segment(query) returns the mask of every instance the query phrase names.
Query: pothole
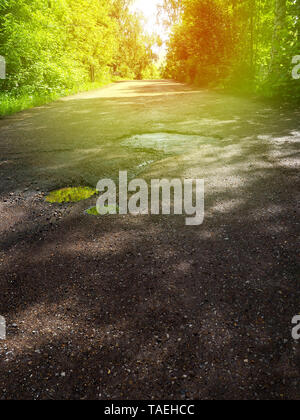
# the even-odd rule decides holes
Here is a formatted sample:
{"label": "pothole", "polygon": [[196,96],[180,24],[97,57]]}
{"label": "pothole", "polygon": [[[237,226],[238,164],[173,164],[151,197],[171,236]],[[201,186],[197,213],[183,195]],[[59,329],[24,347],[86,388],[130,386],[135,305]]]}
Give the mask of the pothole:
{"label": "pothole", "polygon": [[91,207],[87,209],[87,211],[86,209],[84,213],[88,215],[97,216],[99,216],[99,214],[96,207]]}
{"label": "pothole", "polygon": [[[100,216],[100,214],[97,209],[97,207],[93,206],[95,207],[91,207],[86,210],[85,211],[84,213],[88,215],[96,216]],[[120,208],[116,205],[114,206],[104,206],[103,208],[107,213],[108,214],[112,212],[118,213],[119,209]]]}
{"label": "pothole", "polygon": [[79,187],[75,188],[65,188],[51,192],[47,197],[46,200],[49,203],[60,203],[58,204],[67,203],[75,203],[80,201],[85,200],[95,195],[97,192],[96,190],[89,187]]}
{"label": "pothole", "polygon": [[194,135],[177,134],[165,133],[153,133],[138,135],[133,136],[126,139],[122,142],[122,146],[128,147],[136,149],[150,149],[154,150],[168,154],[182,154],[187,152],[191,152],[199,150],[201,146],[215,142],[220,141],[220,138],[209,137]]}

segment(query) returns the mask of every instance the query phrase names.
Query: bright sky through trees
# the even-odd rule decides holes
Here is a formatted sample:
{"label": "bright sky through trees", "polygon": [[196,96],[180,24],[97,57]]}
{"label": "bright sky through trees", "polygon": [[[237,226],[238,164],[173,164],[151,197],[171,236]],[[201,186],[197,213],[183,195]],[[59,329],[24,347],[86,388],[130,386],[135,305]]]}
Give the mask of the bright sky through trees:
{"label": "bright sky through trees", "polygon": [[166,54],[166,43],[170,34],[168,32],[162,23],[163,22],[158,22],[157,16],[158,12],[158,6],[163,4],[163,0],[135,0],[133,6],[133,10],[143,14],[145,18],[145,27],[146,31],[150,34],[154,34],[159,35],[164,44],[161,48],[154,48],[154,50],[160,57],[163,61]]}
{"label": "bright sky through trees", "polygon": [[160,35],[165,40],[165,31],[164,27],[157,22],[158,5],[159,5],[163,2],[160,0],[135,0],[133,7],[134,10],[140,12],[145,16],[146,22],[146,30],[150,33],[156,33]]}
{"label": "bright sky through trees", "polygon": [[31,98],[37,95],[65,95],[69,92],[84,87],[89,83],[105,83],[116,78],[137,80],[164,77],[203,86],[229,87],[240,92],[245,90],[271,97],[300,97],[300,83],[292,75],[292,60],[300,53],[300,0],[100,0],[0,0],[0,55],[6,59],[6,79],[0,80],[0,95]]}

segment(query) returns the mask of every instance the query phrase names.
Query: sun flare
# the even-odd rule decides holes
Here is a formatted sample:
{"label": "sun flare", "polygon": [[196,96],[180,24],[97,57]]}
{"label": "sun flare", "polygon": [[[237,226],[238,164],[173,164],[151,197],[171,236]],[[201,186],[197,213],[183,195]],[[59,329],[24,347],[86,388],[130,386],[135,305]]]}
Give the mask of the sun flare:
{"label": "sun flare", "polygon": [[157,7],[159,3],[159,1],[157,0],[158,1],[152,0],[154,1],[144,0],[136,0],[134,4],[134,8],[141,11],[145,16],[146,17],[155,19],[157,11]]}
{"label": "sun flare", "polygon": [[163,35],[164,31],[162,27],[157,23],[157,19],[158,5],[162,3],[161,2],[160,0],[151,0],[153,1],[145,0],[136,0],[134,3],[133,8],[135,11],[140,12],[143,14],[146,20],[146,28],[148,32],[158,33],[159,35]]}

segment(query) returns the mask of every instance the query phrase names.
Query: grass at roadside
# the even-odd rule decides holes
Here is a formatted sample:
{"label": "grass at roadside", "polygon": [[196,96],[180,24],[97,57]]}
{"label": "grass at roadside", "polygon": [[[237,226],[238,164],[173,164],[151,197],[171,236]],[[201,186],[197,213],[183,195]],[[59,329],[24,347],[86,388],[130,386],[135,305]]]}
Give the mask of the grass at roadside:
{"label": "grass at roadside", "polygon": [[57,92],[48,93],[28,94],[13,95],[8,92],[0,92],[0,117],[2,117],[16,113],[21,111],[50,103],[62,97],[82,92],[88,91],[102,87],[107,85],[116,80],[114,79],[107,79],[101,82],[87,83],[83,84],[72,89],[68,89]]}

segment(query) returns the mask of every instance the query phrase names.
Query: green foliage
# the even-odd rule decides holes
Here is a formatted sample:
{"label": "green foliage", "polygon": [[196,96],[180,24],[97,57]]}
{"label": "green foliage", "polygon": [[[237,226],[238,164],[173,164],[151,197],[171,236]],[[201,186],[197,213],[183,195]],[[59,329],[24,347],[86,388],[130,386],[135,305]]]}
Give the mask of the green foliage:
{"label": "green foliage", "polygon": [[164,0],[165,9],[173,24],[172,33],[169,44],[165,76],[180,80],[207,86],[211,85],[229,87],[238,91],[257,92],[269,97],[300,98],[300,82],[292,79],[292,57],[300,54],[300,0],[168,0]]}
{"label": "green foliage", "polygon": [[7,66],[7,80],[0,80],[0,89],[6,96],[0,95],[2,102],[9,99],[13,102],[22,97],[23,104],[30,102],[30,98],[49,98],[58,96],[89,82],[101,82],[114,76],[140,79],[152,69],[155,57],[152,51],[153,39],[145,35],[138,16],[131,13],[129,6],[132,0],[0,0],[0,54],[6,58]]}
{"label": "green foliage", "polygon": [[128,14],[125,9],[121,9],[118,16],[118,20],[120,23],[118,27],[117,39],[120,46],[116,54],[115,59],[112,65],[113,73],[123,78],[132,79],[143,79],[145,74],[150,74],[153,70],[153,64],[156,58],[152,50],[152,47],[156,42],[155,38],[143,33],[142,23],[143,19],[142,16]]}
{"label": "green foliage", "polygon": [[175,26],[171,37],[167,71],[171,73],[169,75],[177,78],[182,81],[193,82],[203,85],[207,85],[212,81],[217,80],[225,75],[233,49],[233,40],[231,36],[232,20],[228,10],[223,8],[221,2],[214,0],[185,0],[183,3],[183,12],[180,24]]}
{"label": "green foliage", "polygon": [[67,89],[56,91],[52,91],[51,93],[45,92],[30,94],[23,93],[15,95],[12,95],[9,91],[0,92],[0,117],[13,114],[20,111],[47,104],[58,99],[63,96],[65,96],[96,89],[104,86],[113,80],[110,78],[104,79],[100,82],[86,82],[76,86],[71,89]]}
{"label": "green foliage", "polygon": [[88,209],[85,212],[86,214],[94,216],[99,216],[99,214],[96,207],[92,207]]}
{"label": "green foliage", "polygon": [[[113,205],[109,206],[105,206],[103,207],[103,211],[104,211],[108,214],[117,214],[119,211],[119,207],[116,205]],[[100,214],[97,209],[97,207],[91,207],[85,211],[86,214],[94,216],[100,216]]]}

